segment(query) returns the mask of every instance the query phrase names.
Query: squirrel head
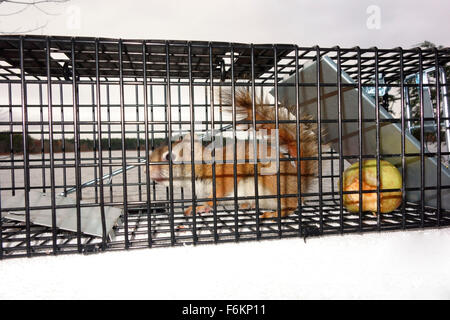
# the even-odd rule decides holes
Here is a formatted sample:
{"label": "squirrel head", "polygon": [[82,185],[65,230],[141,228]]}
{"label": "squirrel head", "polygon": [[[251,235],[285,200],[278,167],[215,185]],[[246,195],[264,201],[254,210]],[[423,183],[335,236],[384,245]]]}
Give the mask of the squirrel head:
{"label": "squirrel head", "polygon": [[[194,150],[194,159],[198,161],[202,160],[203,148],[201,139],[196,134],[192,135],[189,133],[180,138],[178,141],[173,141],[171,147],[171,152],[169,152],[169,145],[166,144],[156,149],[151,153],[150,158],[151,163],[157,163],[155,164],[151,164],[150,169],[150,178],[157,182],[165,185],[169,185],[169,160],[172,160],[172,166],[173,180],[175,184],[180,179],[190,179],[191,175],[191,151]],[[192,140],[193,142],[193,148],[192,145]]]}

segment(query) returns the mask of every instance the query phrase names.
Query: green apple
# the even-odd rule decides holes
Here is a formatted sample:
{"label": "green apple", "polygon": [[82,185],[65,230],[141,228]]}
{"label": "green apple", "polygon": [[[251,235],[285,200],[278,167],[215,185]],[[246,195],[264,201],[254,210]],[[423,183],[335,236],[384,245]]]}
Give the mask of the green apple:
{"label": "green apple", "polygon": [[[382,192],[383,189],[402,189],[402,177],[398,169],[388,161],[380,160],[380,213],[388,213],[398,208],[402,201],[402,191]],[[376,191],[377,185],[377,172],[376,159],[364,160],[362,166],[362,190],[374,190],[374,193],[362,193],[362,211],[369,211],[375,213],[377,212],[377,195]],[[346,169],[343,174],[343,191],[359,191],[359,162],[356,162]],[[343,194],[343,203],[347,210],[351,212],[359,212],[359,193],[352,194]],[[339,189],[339,181],[338,186]]]}

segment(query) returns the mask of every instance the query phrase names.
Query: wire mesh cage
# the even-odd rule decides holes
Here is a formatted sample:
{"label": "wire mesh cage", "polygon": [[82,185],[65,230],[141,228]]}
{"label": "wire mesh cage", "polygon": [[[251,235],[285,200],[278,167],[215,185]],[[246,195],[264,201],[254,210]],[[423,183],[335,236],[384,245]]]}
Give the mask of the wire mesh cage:
{"label": "wire mesh cage", "polygon": [[[449,155],[450,129],[448,84],[450,49],[380,49],[303,47],[283,44],[267,45],[190,41],[139,40],[30,36],[0,36],[0,175],[0,258],[223,242],[445,226],[450,224],[450,186]],[[382,177],[385,160],[394,166],[401,176],[400,185],[389,189]],[[344,173],[351,165],[356,171],[356,189],[345,189]],[[373,161],[375,172],[371,188],[366,188],[368,181],[363,167],[366,160]],[[390,210],[383,210],[389,194],[396,194],[398,205]],[[345,196],[356,198],[356,210],[350,210]],[[257,153],[264,148],[275,150],[268,159]],[[370,196],[375,206],[369,210],[361,205]],[[242,118],[242,98],[248,106]],[[273,139],[262,145],[264,134]],[[208,149],[210,156],[198,157]]]}

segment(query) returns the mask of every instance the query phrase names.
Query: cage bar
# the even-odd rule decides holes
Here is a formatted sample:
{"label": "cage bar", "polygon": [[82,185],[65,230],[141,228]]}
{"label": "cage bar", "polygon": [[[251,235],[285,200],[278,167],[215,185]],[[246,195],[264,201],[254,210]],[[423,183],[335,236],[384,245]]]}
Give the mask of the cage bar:
{"label": "cage bar", "polygon": [[[289,44],[254,44],[217,42],[1,35],[0,43],[0,259],[130,249],[369,232],[450,226],[449,99],[450,49],[307,47]],[[190,159],[186,177],[178,176],[179,163],[171,157],[180,139],[190,133]],[[403,178],[399,189],[386,189],[382,183],[382,159],[395,165]],[[360,200],[373,194],[377,210],[350,212],[344,201],[345,195],[354,195]],[[363,189],[362,160],[376,159],[376,182],[372,190]],[[348,191],[343,188],[344,171],[354,162],[359,162],[358,191]],[[401,190],[401,204],[393,211],[382,213],[383,194]],[[300,139],[301,132],[314,125],[316,155],[305,156],[300,151],[311,142]],[[260,156],[263,135],[259,128],[274,128],[275,140],[269,143],[276,153]],[[275,164],[272,195],[262,182],[262,165]],[[289,154],[278,131],[290,127],[296,152]],[[238,99],[242,91],[249,94],[248,119],[243,119]],[[318,166],[308,186],[303,186],[308,160]],[[292,167],[293,185],[285,189],[284,164]],[[287,199],[295,199],[297,208],[286,216],[283,210]],[[260,101],[273,112],[273,119],[261,119]],[[248,141],[246,152],[255,154],[254,158],[242,159],[240,144]],[[162,146],[167,146],[168,159],[153,159]],[[223,168],[230,168],[230,186],[222,183]],[[71,228],[61,224],[60,216],[72,220]],[[156,177],[165,168],[167,172],[166,183]],[[119,212],[111,226],[109,220],[111,210]],[[200,177],[205,171],[212,176],[207,184]],[[97,224],[98,234],[87,231],[90,224]],[[240,173],[244,165],[251,172],[245,178]],[[273,218],[264,218],[263,212],[277,212]],[[246,190],[240,183],[244,180],[254,187]],[[394,127],[398,129],[395,135],[385,135]],[[192,205],[192,216],[184,214]],[[201,152],[209,158],[196,159]],[[207,210],[199,210],[201,205],[210,206]],[[433,115],[424,109],[431,106]],[[199,137],[203,150],[197,147]],[[230,104],[224,97],[229,92]],[[356,141],[351,149],[348,141]],[[212,188],[209,193],[201,188]]]}

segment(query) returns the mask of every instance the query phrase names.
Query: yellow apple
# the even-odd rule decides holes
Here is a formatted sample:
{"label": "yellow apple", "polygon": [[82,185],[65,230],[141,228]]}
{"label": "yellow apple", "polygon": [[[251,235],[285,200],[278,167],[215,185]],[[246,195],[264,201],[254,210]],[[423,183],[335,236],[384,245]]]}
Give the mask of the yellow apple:
{"label": "yellow apple", "polygon": [[[398,208],[402,201],[402,191],[382,192],[383,189],[401,189],[402,185],[402,177],[398,169],[388,161],[380,160],[380,191],[379,195],[380,199],[380,213],[388,213]],[[376,214],[377,210],[377,195],[376,191],[377,185],[377,174],[376,159],[364,160],[362,166],[362,190],[374,190],[374,193],[362,193],[362,211],[368,211]],[[359,162],[356,162],[346,169],[343,174],[343,191],[359,191]],[[343,194],[343,203],[347,210],[351,212],[359,212],[359,194],[355,193],[353,194]],[[338,183],[338,189],[340,184]]]}

